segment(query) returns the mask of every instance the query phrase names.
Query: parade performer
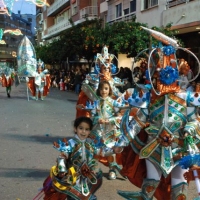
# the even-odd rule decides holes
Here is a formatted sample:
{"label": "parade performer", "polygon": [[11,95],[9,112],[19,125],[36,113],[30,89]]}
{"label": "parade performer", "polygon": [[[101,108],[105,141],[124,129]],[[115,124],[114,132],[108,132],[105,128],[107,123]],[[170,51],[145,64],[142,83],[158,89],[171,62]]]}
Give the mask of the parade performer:
{"label": "parade performer", "polygon": [[[94,102],[94,108],[91,108],[91,113],[94,126],[94,127],[91,132],[90,137],[91,138],[97,143],[100,141],[105,146],[112,148],[120,136],[121,135],[120,128],[120,122],[121,118],[120,109],[125,107],[124,106],[124,105],[111,98],[112,94],[112,90],[110,85],[108,81],[105,80],[100,82],[98,88],[96,92],[100,99]],[[112,180],[116,179],[117,175],[117,171],[119,172],[121,169],[120,165],[116,161],[115,155],[110,155],[112,156],[104,157],[100,156],[99,155],[98,160],[103,163],[109,167],[109,174],[108,179]]]}
{"label": "parade performer", "polygon": [[[98,87],[98,85],[101,80],[105,80],[109,81],[110,84],[113,92],[113,96],[111,96],[115,99],[118,98],[121,94],[119,90],[116,86],[123,86],[124,82],[122,81],[117,77],[112,78],[114,74],[115,76],[117,72],[117,68],[112,62],[115,57],[113,54],[108,53],[108,49],[105,45],[102,50],[102,53],[97,53],[97,55],[95,59],[95,67],[94,72],[89,74],[86,76],[86,80],[83,81],[81,91],[78,98],[77,105],[80,105],[82,105],[81,104],[85,106],[87,101],[94,101],[98,99],[96,95],[96,91]],[[77,106],[76,108],[77,112],[76,113],[76,117],[83,116],[91,116],[89,112],[80,108]]]}
{"label": "parade performer", "polygon": [[13,72],[10,71],[12,70],[6,70],[6,72],[2,74],[2,78],[1,83],[2,81],[2,87],[6,87],[6,89],[7,97],[10,98],[11,96],[11,89],[13,84],[15,80],[15,73]]}
{"label": "parade performer", "polygon": [[40,98],[42,101],[48,95],[51,81],[49,74],[48,73],[47,75],[48,71],[47,69],[44,69],[44,64],[39,58],[39,61],[37,63],[37,67],[36,72],[32,73],[32,77],[27,77],[26,79],[29,90],[30,89],[32,96],[36,101]]}
{"label": "parade performer", "polygon": [[50,176],[44,181],[44,187],[42,191],[34,198],[34,200],[39,199],[43,194],[45,195],[44,200],[50,199],[57,200],[73,199],[74,200],[96,200],[97,198],[94,194],[98,188],[102,185],[102,171],[96,168],[98,164],[94,156],[96,154],[100,154],[104,155],[112,153],[112,149],[108,148],[100,148],[95,145],[90,138],[88,138],[93,126],[92,120],[87,117],[78,117],[74,122],[74,129],[75,135],[72,139],[54,142],[54,148],[61,152],[60,156],[57,159],[57,164],[51,168],[50,172]]}
{"label": "parade performer", "polygon": [[192,151],[195,155],[199,156],[200,139],[198,106],[200,106],[200,90],[193,92],[188,92],[180,89],[180,84],[178,66],[175,55],[177,49],[183,50],[191,54],[197,61],[200,67],[199,59],[193,53],[186,49],[179,47],[176,41],[156,31],[142,27],[149,32],[154,37],[161,41],[162,45],[152,49],[149,55],[148,66],[149,80],[151,84],[145,85],[137,85],[135,89],[131,89],[125,93],[130,96],[126,100],[132,105],[131,109],[125,112],[121,122],[121,127],[123,136],[116,146],[125,146],[130,143],[132,149],[125,147],[123,153],[123,158],[124,172],[130,181],[135,185],[141,188],[140,192],[126,191],[118,191],[118,194],[127,199],[142,199],[147,200],[155,198],[160,199],[171,200],[187,199],[188,181],[189,179],[185,180],[187,170],[182,163],[184,158],[189,158],[188,162],[194,167],[193,161],[190,155]]}

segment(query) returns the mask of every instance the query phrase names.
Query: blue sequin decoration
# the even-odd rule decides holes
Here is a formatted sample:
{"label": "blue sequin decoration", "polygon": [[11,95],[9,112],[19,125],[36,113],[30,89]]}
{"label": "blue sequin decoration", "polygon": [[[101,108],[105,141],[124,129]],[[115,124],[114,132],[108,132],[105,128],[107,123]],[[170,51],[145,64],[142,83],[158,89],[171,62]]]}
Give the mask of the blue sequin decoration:
{"label": "blue sequin decoration", "polygon": [[179,161],[179,165],[184,169],[186,169],[192,167],[193,165],[197,165],[200,166],[200,154],[196,154],[192,155],[189,155],[184,157]]}
{"label": "blue sequin decoration", "polygon": [[193,102],[194,100],[193,96],[191,99],[190,97],[190,101]]}
{"label": "blue sequin decoration", "polygon": [[176,51],[174,47],[170,45],[166,46],[164,46],[163,49],[164,54],[168,56],[175,53],[175,51]]}
{"label": "blue sequin decoration", "polygon": [[179,74],[178,73],[178,69],[176,68],[171,67],[173,66],[166,66],[166,67],[161,69],[160,74],[160,81],[165,84],[168,85],[169,85],[175,82],[178,78]]}

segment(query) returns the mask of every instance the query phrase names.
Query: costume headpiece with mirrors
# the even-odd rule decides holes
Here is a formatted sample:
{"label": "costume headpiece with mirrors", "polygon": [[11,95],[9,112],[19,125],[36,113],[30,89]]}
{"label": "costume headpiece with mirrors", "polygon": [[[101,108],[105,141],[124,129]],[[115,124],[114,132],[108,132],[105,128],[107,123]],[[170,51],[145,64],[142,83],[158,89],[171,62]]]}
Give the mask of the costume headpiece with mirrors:
{"label": "costume headpiece with mirrors", "polygon": [[40,69],[41,67],[42,71],[43,71],[45,67],[44,62],[40,59],[38,59],[37,64],[37,71],[39,67]]}
{"label": "costume headpiece with mirrors", "polygon": [[95,66],[96,72],[101,74],[103,69],[106,69],[110,71],[111,73],[111,75],[115,75],[117,72],[117,67],[114,65],[113,60],[114,58],[118,61],[115,55],[114,54],[110,54],[108,51],[108,47],[106,46],[104,46],[101,53],[97,53],[97,55],[95,61]]}

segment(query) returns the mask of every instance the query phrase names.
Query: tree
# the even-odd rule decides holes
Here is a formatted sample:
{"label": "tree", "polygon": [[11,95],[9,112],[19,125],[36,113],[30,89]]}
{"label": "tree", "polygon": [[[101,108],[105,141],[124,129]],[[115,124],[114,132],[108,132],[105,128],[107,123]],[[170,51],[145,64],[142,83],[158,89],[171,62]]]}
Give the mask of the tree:
{"label": "tree", "polygon": [[[117,55],[120,53],[127,54],[127,57],[135,57],[140,52],[144,49],[148,48],[153,44],[158,44],[158,41],[150,37],[146,31],[141,28],[141,26],[147,27],[147,24],[143,24],[135,21],[135,17],[129,22],[117,22],[113,24],[106,24],[105,28],[102,28],[102,19],[88,20],[86,17],[86,21],[80,24],[75,25],[71,21],[72,27],[62,32],[59,40],[56,40],[49,44],[45,46],[37,47],[36,50],[37,57],[42,59],[46,63],[50,64],[56,62],[60,62],[65,60],[68,56],[69,60],[73,60],[77,57],[84,57],[88,60],[93,60],[95,55],[99,52],[101,52],[102,47],[105,45],[109,47],[109,52]],[[157,30],[171,37],[174,37],[176,31],[171,31],[171,24],[169,24],[165,27],[154,27],[151,29]]]}

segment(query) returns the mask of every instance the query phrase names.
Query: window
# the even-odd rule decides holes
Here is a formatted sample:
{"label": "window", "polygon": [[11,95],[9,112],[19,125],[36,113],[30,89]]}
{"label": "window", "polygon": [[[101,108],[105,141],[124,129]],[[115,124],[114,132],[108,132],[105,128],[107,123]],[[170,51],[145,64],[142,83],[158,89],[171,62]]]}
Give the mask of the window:
{"label": "window", "polygon": [[143,10],[153,7],[158,5],[158,0],[143,0],[142,9]]}
{"label": "window", "polygon": [[137,11],[136,10],[136,0],[132,0],[131,2],[130,0],[130,13],[133,12]]}
{"label": "window", "polygon": [[130,14],[129,13],[129,8],[125,9],[124,10],[124,15]]}
{"label": "window", "polygon": [[123,16],[122,15],[122,3],[121,3],[117,5],[116,6],[116,18],[119,17]]}
{"label": "window", "polygon": [[71,5],[72,9],[72,15],[74,15],[78,13],[77,6],[77,1],[76,1]]}

